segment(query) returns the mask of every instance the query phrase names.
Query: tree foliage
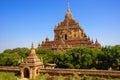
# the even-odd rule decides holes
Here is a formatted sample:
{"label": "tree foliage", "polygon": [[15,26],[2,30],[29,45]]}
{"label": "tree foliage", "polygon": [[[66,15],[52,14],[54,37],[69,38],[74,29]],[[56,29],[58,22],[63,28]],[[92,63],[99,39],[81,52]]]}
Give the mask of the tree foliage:
{"label": "tree foliage", "polygon": [[0,66],[15,66],[19,65],[20,61],[21,63],[22,57],[24,59],[28,56],[29,52],[29,49],[27,48],[16,48],[12,50],[10,49],[6,49],[8,50],[2,51],[4,52],[0,54]]}
{"label": "tree foliage", "polygon": [[[78,47],[68,50],[67,50],[63,52],[50,50],[48,49],[35,49],[36,51],[37,56],[42,60],[43,60],[44,64],[51,63],[56,63],[56,67],[59,68],[63,68],[80,69],[97,69],[108,70],[106,69],[120,70],[120,45],[116,45],[114,46],[106,46],[101,48],[103,49],[88,48],[82,47]],[[22,58],[24,59],[29,55],[30,51],[28,48],[16,48],[12,50],[11,49],[7,49],[0,54],[0,66],[15,66],[19,65],[20,62]]]}

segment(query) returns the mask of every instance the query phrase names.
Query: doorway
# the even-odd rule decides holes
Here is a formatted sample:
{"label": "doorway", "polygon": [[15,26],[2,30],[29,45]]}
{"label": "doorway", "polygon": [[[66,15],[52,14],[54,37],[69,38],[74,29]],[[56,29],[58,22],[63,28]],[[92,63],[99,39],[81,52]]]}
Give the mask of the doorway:
{"label": "doorway", "polygon": [[24,78],[29,78],[30,77],[30,73],[27,67],[26,69],[25,67],[24,72]]}

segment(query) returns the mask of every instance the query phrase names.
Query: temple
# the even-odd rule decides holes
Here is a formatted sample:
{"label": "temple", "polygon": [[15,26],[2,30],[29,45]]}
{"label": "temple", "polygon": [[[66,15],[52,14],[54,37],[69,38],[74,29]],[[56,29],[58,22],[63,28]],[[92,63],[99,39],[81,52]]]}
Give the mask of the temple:
{"label": "temple", "polygon": [[32,42],[31,50],[29,55],[26,59],[25,61],[24,59],[24,61],[20,63],[20,69],[21,77],[24,78],[24,77],[27,78],[34,78],[39,75],[39,69],[44,68],[43,60],[42,62],[37,56],[34,48],[34,44]]}
{"label": "temple", "polygon": [[66,13],[65,16],[64,20],[62,22],[58,23],[58,25],[54,27],[54,39],[53,41],[49,41],[49,39],[50,38],[46,37],[45,41],[42,41],[42,44],[38,44],[38,48],[42,48],[56,50],[64,50],[79,46],[87,47],[92,48],[101,48],[101,44],[99,43],[97,39],[96,39],[95,43],[94,41],[90,39],[90,37],[86,35],[86,34],[82,28],[76,20],[75,21],[71,12],[69,4],[68,3],[68,8]]}

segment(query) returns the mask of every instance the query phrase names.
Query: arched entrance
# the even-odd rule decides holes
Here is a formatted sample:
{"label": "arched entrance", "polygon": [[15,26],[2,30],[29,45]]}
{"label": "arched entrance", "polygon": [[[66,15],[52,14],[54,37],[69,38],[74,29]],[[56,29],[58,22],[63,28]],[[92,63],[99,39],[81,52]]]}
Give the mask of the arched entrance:
{"label": "arched entrance", "polygon": [[26,69],[25,67],[24,72],[24,78],[29,78],[30,77],[30,73],[27,67]]}

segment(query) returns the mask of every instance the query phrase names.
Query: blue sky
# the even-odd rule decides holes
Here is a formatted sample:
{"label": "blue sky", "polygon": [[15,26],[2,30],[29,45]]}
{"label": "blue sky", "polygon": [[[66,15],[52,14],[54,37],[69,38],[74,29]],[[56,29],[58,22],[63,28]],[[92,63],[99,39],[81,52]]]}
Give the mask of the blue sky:
{"label": "blue sky", "polygon": [[75,20],[77,20],[82,27],[85,31],[88,36],[90,36],[90,38],[94,40],[97,38],[100,43],[104,46],[105,45],[113,45],[120,44],[120,0],[4,0],[0,0],[0,52],[1,52],[6,49],[11,49],[19,47],[26,47],[30,48],[31,47],[31,43],[34,42],[36,48],[39,42],[40,44],[43,39],[44,41],[47,35],[51,41],[52,40],[54,39],[54,34],[53,29],[54,31],[54,26],[58,24],[60,22],[64,20],[64,18],[67,8],[67,2],[69,1],[70,5],[71,11]]}

